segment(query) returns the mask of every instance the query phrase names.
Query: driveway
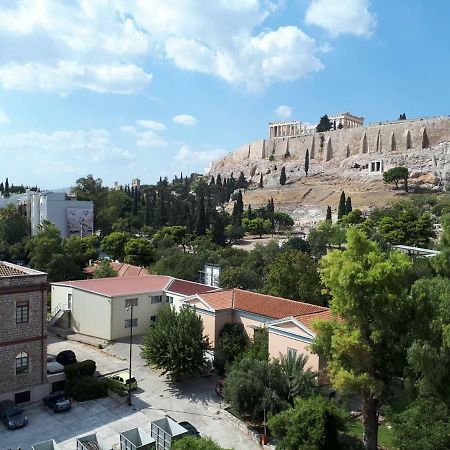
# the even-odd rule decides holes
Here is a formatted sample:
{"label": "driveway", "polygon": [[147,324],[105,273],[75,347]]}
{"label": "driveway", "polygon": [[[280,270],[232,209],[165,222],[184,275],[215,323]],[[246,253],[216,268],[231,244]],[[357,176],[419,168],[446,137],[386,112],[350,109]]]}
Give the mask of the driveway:
{"label": "driveway", "polygon": [[[137,427],[150,435],[150,422],[167,414],[178,421],[186,420],[195,425],[202,435],[211,437],[223,447],[239,450],[255,450],[261,448],[253,439],[218,413],[222,405],[214,391],[215,377],[193,379],[180,383],[173,383],[146,366],[140,356],[140,338],[136,337],[132,349],[133,353],[132,362],[134,374],[140,387],[133,392],[132,407],[109,398],[80,403],[75,402],[71,411],[55,415],[46,410],[42,405],[36,405],[28,408],[29,424],[21,430],[7,431],[0,426],[0,450],[17,449],[29,449],[32,444],[52,439],[59,443],[62,450],[72,450],[76,448],[75,437],[95,432],[111,446],[119,443],[119,433]],[[72,349],[76,354],[78,360],[91,359],[96,361],[99,372],[103,374],[128,368],[129,341],[118,342],[102,350],[95,347],[71,341],[62,340],[49,334],[48,353],[54,355],[65,349]]]}

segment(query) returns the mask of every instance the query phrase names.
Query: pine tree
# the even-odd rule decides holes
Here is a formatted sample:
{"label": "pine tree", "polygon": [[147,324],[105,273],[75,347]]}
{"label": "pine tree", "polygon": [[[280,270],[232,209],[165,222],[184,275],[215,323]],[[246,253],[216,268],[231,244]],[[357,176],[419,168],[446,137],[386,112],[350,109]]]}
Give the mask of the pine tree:
{"label": "pine tree", "polygon": [[3,194],[4,192],[4,186],[3,182],[0,182],[0,193]]}
{"label": "pine tree", "polygon": [[243,172],[241,170],[239,177],[237,181],[236,187],[239,189],[246,189],[247,185],[247,181],[245,177]]}
{"label": "pine tree", "polygon": [[325,220],[331,222],[332,222],[332,211],[330,206],[327,206],[326,216]]}
{"label": "pine tree", "polygon": [[219,245],[224,247],[226,243],[225,227],[224,222],[222,216],[215,211],[214,211],[212,223],[212,238],[213,242]]}
{"label": "pine tree", "polygon": [[7,177],[5,182],[4,189],[4,197],[9,197],[10,195],[9,182]]}
{"label": "pine tree", "polygon": [[197,235],[202,236],[206,234],[206,216],[205,205],[205,201],[203,193],[199,196],[198,214],[197,219],[197,227],[196,229]]}
{"label": "pine tree", "polygon": [[222,180],[220,174],[218,174],[216,180],[216,184],[217,186],[221,186],[222,188]]}
{"label": "pine tree", "polygon": [[309,166],[309,149],[307,149],[306,152],[304,165],[304,169],[306,174],[306,176],[308,176]]}
{"label": "pine tree", "polygon": [[352,210],[352,205],[351,198],[352,197],[348,196],[346,202],[346,214],[349,214]]}
{"label": "pine tree", "polygon": [[251,204],[248,205],[247,213],[247,217],[250,221],[251,220],[255,217],[253,217],[253,213],[252,209]]}
{"label": "pine tree", "polygon": [[264,187],[263,182],[263,175],[261,172],[259,184],[259,188],[263,188]]}
{"label": "pine tree", "polygon": [[283,166],[281,170],[280,178],[279,183],[280,181],[280,185],[284,186],[286,182],[287,178],[286,176],[285,167]]}
{"label": "pine tree", "polygon": [[325,115],[321,117],[319,123],[316,127],[316,131],[319,132],[323,132],[330,131],[332,128],[332,124],[327,115],[325,113]]}
{"label": "pine tree", "polygon": [[338,207],[338,220],[342,218],[342,217],[346,215],[346,198],[345,193],[346,192],[342,191]]}

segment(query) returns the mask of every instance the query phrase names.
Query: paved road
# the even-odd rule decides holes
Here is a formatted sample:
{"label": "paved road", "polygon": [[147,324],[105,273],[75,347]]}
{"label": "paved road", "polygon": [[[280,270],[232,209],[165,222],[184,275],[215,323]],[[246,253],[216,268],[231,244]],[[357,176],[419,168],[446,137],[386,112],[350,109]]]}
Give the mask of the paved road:
{"label": "paved road", "polygon": [[[150,434],[150,422],[167,414],[179,421],[186,420],[195,425],[202,435],[211,437],[224,447],[239,450],[255,450],[260,448],[254,440],[218,413],[221,405],[214,391],[214,378],[202,378],[179,383],[172,383],[162,376],[146,367],[140,356],[139,346],[140,341],[138,337],[133,345],[133,370],[139,385],[138,390],[133,393],[133,406],[121,404],[110,398],[101,399],[82,403],[75,403],[71,411],[54,415],[40,405],[28,408],[29,424],[21,430],[7,431],[0,425],[0,450],[17,449],[29,449],[32,444],[54,438],[60,445],[62,450],[76,450],[75,437],[89,434],[95,432],[111,446],[118,443],[119,432],[137,427]],[[71,349],[76,353],[78,360],[91,359],[96,360],[99,373],[107,373],[128,367],[128,354],[129,348],[127,342],[119,342],[103,350],[90,346],[49,336],[48,353],[56,355],[60,350]]]}

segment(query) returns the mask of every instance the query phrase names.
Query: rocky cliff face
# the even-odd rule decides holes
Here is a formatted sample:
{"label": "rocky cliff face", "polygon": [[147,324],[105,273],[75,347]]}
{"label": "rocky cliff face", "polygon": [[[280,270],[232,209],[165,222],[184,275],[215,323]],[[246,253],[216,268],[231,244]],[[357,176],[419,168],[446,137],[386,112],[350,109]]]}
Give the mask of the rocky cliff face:
{"label": "rocky cliff face", "polygon": [[[420,186],[438,191],[450,185],[450,142],[444,142],[430,148],[420,149],[410,149],[406,152],[385,152],[353,155],[345,158],[334,158],[330,161],[310,160],[308,176],[313,177],[319,183],[329,184],[343,180],[350,180],[356,183],[364,183],[375,180],[382,180],[382,171],[371,171],[371,164],[379,162],[384,171],[396,166],[406,166],[410,171],[411,187]],[[236,178],[242,170],[246,178],[256,187],[260,180],[260,175],[263,174],[263,183],[265,187],[274,188],[279,186],[281,168],[285,167],[287,178],[287,183],[294,183],[306,177],[304,169],[304,160],[284,156],[272,159],[249,158],[243,161],[235,162],[230,159],[224,164],[213,164],[209,174],[215,176],[220,173],[222,177],[230,176],[232,172]]]}

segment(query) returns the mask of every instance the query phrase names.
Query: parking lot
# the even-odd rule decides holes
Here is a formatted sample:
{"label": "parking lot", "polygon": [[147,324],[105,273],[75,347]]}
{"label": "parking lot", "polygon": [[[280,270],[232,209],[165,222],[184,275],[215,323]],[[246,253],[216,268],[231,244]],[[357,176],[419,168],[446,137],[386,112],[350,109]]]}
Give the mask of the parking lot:
{"label": "parking lot", "polygon": [[[211,437],[224,447],[239,450],[250,450],[260,448],[252,438],[218,413],[221,407],[220,400],[214,392],[215,377],[188,380],[181,383],[173,383],[144,365],[139,353],[139,337],[133,345],[133,371],[140,387],[133,394],[132,407],[121,403],[111,398],[107,398],[81,403],[74,402],[72,410],[54,415],[42,405],[35,405],[26,409],[30,424],[20,430],[8,431],[1,425],[0,432],[0,450],[17,449],[29,449],[32,444],[52,439],[59,443],[63,450],[76,450],[75,437],[95,432],[113,448],[119,441],[119,433],[137,427],[150,434],[150,422],[167,414],[178,421],[188,421],[194,425],[202,435]],[[92,359],[96,361],[98,370],[103,374],[127,368],[129,347],[127,342],[119,342],[103,350],[87,345],[71,341],[62,340],[49,335],[48,353],[54,355],[65,349],[74,350],[78,360]]]}

